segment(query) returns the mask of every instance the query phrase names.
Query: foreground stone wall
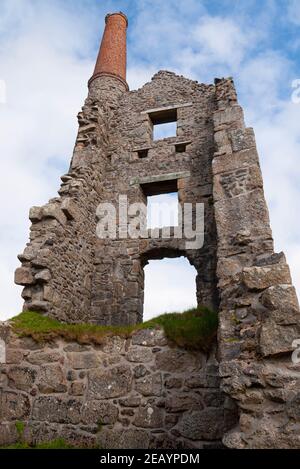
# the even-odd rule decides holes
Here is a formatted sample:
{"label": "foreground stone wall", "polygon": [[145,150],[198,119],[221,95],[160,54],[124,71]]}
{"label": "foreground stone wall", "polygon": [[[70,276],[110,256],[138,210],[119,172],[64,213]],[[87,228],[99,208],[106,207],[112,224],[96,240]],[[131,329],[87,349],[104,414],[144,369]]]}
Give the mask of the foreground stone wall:
{"label": "foreground stone wall", "polygon": [[132,337],[126,340],[119,337],[110,337],[101,346],[83,345],[66,342],[60,339],[41,345],[28,338],[17,338],[7,324],[0,327],[0,336],[6,341],[6,364],[0,365],[0,445],[12,444],[18,440],[15,422],[20,421],[25,423],[24,438],[29,444],[63,438],[75,445],[93,446],[98,444],[103,448],[200,448],[219,447],[224,433],[235,425],[237,417],[235,405],[220,389],[218,364],[213,351],[209,357],[199,352],[192,353],[169,345],[162,330],[145,330],[134,333]]}

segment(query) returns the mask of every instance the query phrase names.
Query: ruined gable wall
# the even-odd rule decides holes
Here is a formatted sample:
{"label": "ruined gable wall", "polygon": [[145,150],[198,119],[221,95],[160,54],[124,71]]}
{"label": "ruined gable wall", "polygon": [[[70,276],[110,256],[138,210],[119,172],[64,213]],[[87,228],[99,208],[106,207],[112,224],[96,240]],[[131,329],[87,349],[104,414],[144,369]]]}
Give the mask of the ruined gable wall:
{"label": "ruined gable wall", "polygon": [[[117,207],[120,194],[128,197],[128,203],[144,202],[145,198],[140,188],[141,183],[150,182],[154,176],[160,181],[167,174],[178,180],[179,200],[181,204],[201,202],[205,203],[205,239],[203,248],[199,250],[185,250],[185,239],[155,239],[119,239],[115,241],[96,240],[95,261],[96,265],[92,297],[92,315],[107,324],[134,323],[142,321],[143,295],[143,266],[150,259],[185,255],[197,271],[197,291],[198,303],[217,308],[217,298],[215,272],[216,268],[216,236],[212,198],[212,178],[211,163],[214,149],[213,130],[213,112],[215,108],[214,86],[202,84],[177,76],[173,73],[163,71],[155,75],[152,80],[139,90],[126,93],[121,98],[112,124],[110,137],[109,160],[106,176],[103,182],[103,200],[112,201]],[[178,128],[177,136],[154,141],[150,121],[146,110],[173,107],[177,107]],[[175,153],[175,143],[188,142],[185,153]],[[148,148],[148,157],[138,158],[138,150]]]}
{"label": "ruined gable wall", "polygon": [[[185,255],[197,270],[197,291],[198,303],[216,308],[218,303],[215,274],[216,266],[216,235],[212,199],[212,181],[211,162],[214,148],[212,115],[215,104],[214,86],[202,85],[169,72],[159,72],[153,80],[138,91],[125,92],[122,82],[108,77],[94,80],[91,85],[88,98],[79,119],[79,132],[69,173],[64,176],[59,198],[53,199],[45,208],[32,208],[30,216],[33,224],[31,230],[31,241],[20,258],[23,267],[16,271],[16,282],[25,286],[23,293],[25,301],[24,310],[32,309],[44,312],[53,317],[70,322],[93,322],[103,324],[133,324],[142,320],[143,300],[143,268],[154,252],[155,259],[163,257],[162,252],[169,256]],[[120,240],[99,240],[96,236],[96,210],[99,202],[112,202],[117,208],[119,195],[127,195],[129,203],[145,201],[145,197],[140,188],[139,182],[153,176],[163,178],[166,174],[178,179],[179,202],[203,202],[205,206],[205,243],[202,249],[185,251],[185,240],[176,239]],[[178,136],[154,142],[148,115],[142,112],[152,108],[178,105]],[[183,141],[188,142],[185,153],[175,153],[175,144]],[[149,147],[149,156],[142,160],[137,157],[137,149]]]}

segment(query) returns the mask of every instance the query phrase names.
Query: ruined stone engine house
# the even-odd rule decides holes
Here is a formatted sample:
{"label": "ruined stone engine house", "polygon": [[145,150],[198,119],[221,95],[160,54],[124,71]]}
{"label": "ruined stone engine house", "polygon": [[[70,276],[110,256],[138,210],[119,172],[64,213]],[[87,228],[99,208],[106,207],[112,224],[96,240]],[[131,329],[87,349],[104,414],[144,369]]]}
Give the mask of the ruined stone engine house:
{"label": "ruined stone engine house", "polygon": [[[185,256],[197,271],[196,287],[198,304],[218,310],[219,320],[217,352],[213,359],[214,383],[209,385],[211,366],[201,369],[207,380],[194,385],[208,390],[213,386],[228,397],[219,402],[219,414],[232,413],[231,424],[223,426],[222,435],[208,435],[207,440],[222,439],[226,447],[300,447],[299,372],[291,360],[294,340],[300,337],[299,305],[284,255],[275,253],[264,194],[262,178],[253,130],[245,126],[242,108],[238,103],[232,78],[214,80],[214,84],[201,84],[168,71],[160,71],[140,89],[130,91],[126,81],[126,34],[128,22],[124,13],[114,13],[106,16],[106,25],[94,73],[89,82],[88,96],[78,117],[79,129],[69,172],[63,176],[58,196],[42,207],[33,207],[30,211],[31,226],[29,243],[19,258],[23,265],[16,270],[15,282],[23,286],[24,310],[37,311],[64,322],[75,323],[85,322],[106,325],[126,325],[143,321],[144,267],[149,260]],[[205,209],[204,245],[198,249],[186,249],[186,238],[179,239],[172,235],[166,240],[160,230],[158,238],[132,238],[100,239],[96,234],[98,204],[111,201],[117,208],[120,194],[127,196],[129,203],[147,202],[147,197],[177,191],[179,204],[203,202]],[[216,412],[201,414],[197,399],[172,412],[187,412],[184,429],[173,421],[192,447],[203,447],[197,425],[217,426],[212,417]],[[159,124],[176,122],[176,136],[155,141],[153,130]],[[165,422],[154,397],[154,415],[160,415],[158,427],[168,432],[172,427],[172,418]],[[151,425],[147,430],[148,446],[153,430]],[[170,379],[176,370],[167,368]],[[37,410],[34,419],[43,420]],[[104,395],[100,399],[110,399],[116,396]],[[160,362],[158,369],[164,370],[165,363]],[[119,425],[127,426],[121,418]],[[132,398],[129,387],[126,392]]]}

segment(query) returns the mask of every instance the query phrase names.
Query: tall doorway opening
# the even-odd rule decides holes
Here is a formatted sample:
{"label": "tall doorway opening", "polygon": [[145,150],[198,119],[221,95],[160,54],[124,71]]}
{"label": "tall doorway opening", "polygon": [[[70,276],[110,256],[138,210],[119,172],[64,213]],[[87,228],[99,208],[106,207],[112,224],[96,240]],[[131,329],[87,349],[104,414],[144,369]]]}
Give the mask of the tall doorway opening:
{"label": "tall doorway opening", "polygon": [[197,306],[196,285],[197,270],[191,265],[186,257],[182,257],[157,259],[149,260],[147,265],[144,268],[144,305],[143,320],[145,321],[165,313],[176,312],[182,312]]}

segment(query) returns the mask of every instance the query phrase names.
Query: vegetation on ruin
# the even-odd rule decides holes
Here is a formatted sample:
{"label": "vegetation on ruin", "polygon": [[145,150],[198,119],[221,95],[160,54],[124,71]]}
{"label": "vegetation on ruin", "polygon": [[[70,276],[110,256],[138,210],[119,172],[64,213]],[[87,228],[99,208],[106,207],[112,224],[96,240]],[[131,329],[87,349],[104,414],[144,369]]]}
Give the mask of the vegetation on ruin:
{"label": "vegetation on ruin", "polygon": [[154,318],[146,322],[132,326],[103,326],[87,324],[83,323],[79,324],[71,324],[63,323],[40,314],[36,312],[25,312],[16,317],[11,320],[14,330],[18,335],[23,336],[32,337],[35,341],[40,342],[52,340],[59,337],[69,341],[75,341],[81,344],[102,344],[107,337],[118,336],[126,338],[130,337],[132,333],[138,330],[150,328],[163,328],[168,339],[180,347],[191,350],[199,350],[208,351],[216,336],[218,321],[217,313],[205,307],[199,307],[180,313],[174,313],[164,314]]}
{"label": "vegetation on ruin", "polygon": [[25,430],[25,423],[21,421],[16,421],[15,424],[16,430],[18,435],[19,441],[20,443],[23,439],[23,435]]}
{"label": "vegetation on ruin", "polygon": [[42,444],[30,445],[25,442],[19,442],[15,444],[3,447],[0,447],[0,449],[13,449],[11,450],[20,449],[41,449],[39,450],[46,449],[76,449],[76,447],[70,445],[63,439],[57,439],[52,441],[41,443]]}
{"label": "vegetation on ruin", "polygon": [[25,423],[21,421],[16,421],[15,426],[18,436],[18,441],[11,445],[0,447],[0,449],[58,449],[76,449],[76,448],[67,443],[64,439],[60,438],[51,441],[38,444],[29,444],[24,440]]}

